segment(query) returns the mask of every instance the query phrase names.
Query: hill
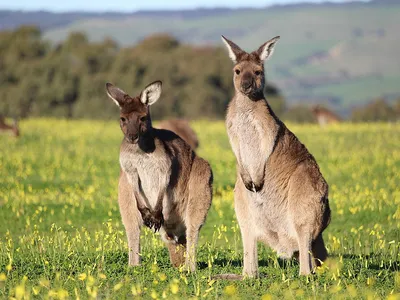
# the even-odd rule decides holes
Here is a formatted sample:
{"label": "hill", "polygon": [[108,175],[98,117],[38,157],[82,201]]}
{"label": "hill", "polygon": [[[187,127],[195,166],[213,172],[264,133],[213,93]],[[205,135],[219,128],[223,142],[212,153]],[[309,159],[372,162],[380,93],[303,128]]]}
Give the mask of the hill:
{"label": "hill", "polygon": [[[42,27],[45,38],[55,43],[62,41],[73,31],[84,31],[91,41],[100,41],[109,36],[122,46],[135,44],[151,34],[159,32],[172,34],[182,42],[192,44],[221,45],[220,35],[224,34],[247,50],[253,49],[271,37],[278,35],[282,37],[268,66],[268,79],[274,82],[282,91],[289,103],[324,103],[342,114],[346,114],[351,107],[368,102],[372,99],[381,96],[391,99],[400,96],[400,59],[398,52],[400,45],[400,33],[398,29],[398,17],[400,13],[400,1],[373,1],[368,3],[354,2],[338,4],[327,3],[321,4],[301,4],[269,7],[264,9],[201,9],[190,11],[146,11],[131,13],[74,13],[58,14],[42,12],[31,13],[11,12],[0,12],[0,22],[4,28],[10,28],[18,23],[35,23]],[[14,20],[12,24],[6,20]]]}

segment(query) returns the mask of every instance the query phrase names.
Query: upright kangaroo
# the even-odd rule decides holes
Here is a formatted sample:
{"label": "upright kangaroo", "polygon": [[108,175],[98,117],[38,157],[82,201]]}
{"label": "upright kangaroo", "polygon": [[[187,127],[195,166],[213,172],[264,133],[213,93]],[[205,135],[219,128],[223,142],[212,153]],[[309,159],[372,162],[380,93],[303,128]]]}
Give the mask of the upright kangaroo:
{"label": "upright kangaroo", "polygon": [[15,137],[19,137],[20,133],[17,119],[14,118],[13,125],[7,125],[3,116],[0,116],[0,132],[11,132]]}
{"label": "upright kangaroo", "polygon": [[172,131],[182,138],[186,143],[190,145],[193,150],[197,149],[199,145],[199,142],[197,136],[195,132],[190,126],[189,122],[187,120],[181,119],[168,119],[170,120],[165,120],[161,122],[158,126],[158,128]]}
{"label": "upright kangaroo", "polygon": [[150,115],[149,106],[157,101],[161,93],[161,81],[157,81],[148,85],[139,96],[133,98],[123,91],[109,83],[106,84],[107,95],[120,107],[120,126],[124,136],[120,150],[120,163],[121,169],[119,183],[119,192],[118,199],[123,223],[127,234],[129,250],[129,265],[140,265],[140,229],[143,224],[156,231],[160,230],[161,236],[169,250],[171,262],[174,266],[181,266],[184,262],[189,271],[194,271],[196,267],[195,250],[200,229],[204,222],[212,201],[212,172],[208,163],[203,159],[197,156],[184,141],[171,131],[153,128]]}
{"label": "upright kangaroo", "polygon": [[[264,61],[270,56],[279,37],[274,38],[265,43],[256,51],[247,53],[231,41],[221,36],[229,51],[229,55],[234,63],[234,80],[235,94],[229,105],[226,119],[227,133],[237,161],[237,177],[234,194],[235,202],[235,210],[241,230],[244,250],[244,264],[243,275],[251,277],[258,276],[257,240],[263,241],[279,253],[280,257],[289,258],[298,250],[300,263],[300,274],[310,274],[314,265],[328,256],[321,233],[330,223],[330,210],[328,200],[328,186],[322,175],[314,158],[297,138],[275,115],[268,104],[263,93],[265,83],[264,70]],[[316,260],[312,260],[311,251]]]}

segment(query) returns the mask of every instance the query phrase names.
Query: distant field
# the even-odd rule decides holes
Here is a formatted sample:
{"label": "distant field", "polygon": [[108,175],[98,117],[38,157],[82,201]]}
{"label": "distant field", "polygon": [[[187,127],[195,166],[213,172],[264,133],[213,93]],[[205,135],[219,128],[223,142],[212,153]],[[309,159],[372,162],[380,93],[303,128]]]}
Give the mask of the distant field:
{"label": "distant field", "polygon": [[182,42],[199,45],[213,45],[222,46],[220,39],[221,34],[231,39],[246,50],[254,50],[267,40],[277,35],[282,36],[268,65],[267,74],[270,81],[276,83],[290,103],[308,102],[307,100],[321,102],[340,112],[346,111],[353,105],[364,104],[373,99],[382,96],[400,97],[400,90],[397,83],[400,75],[400,59],[398,53],[400,37],[398,26],[398,17],[400,13],[400,5],[395,3],[390,5],[383,3],[345,3],[334,5],[329,4],[289,6],[249,10],[241,9],[234,11],[201,15],[196,17],[190,17],[178,14],[127,16],[119,18],[86,18],[58,28],[52,28],[44,33],[44,37],[54,42],[64,40],[71,31],[84,31],[92,41],[99,41],[109,36],[123,46],[134,45],[147,36],[159,32],[166,32],[176,37]]}
{"label": "distant field", "polygon": [[170,267],[168,255],[157,235],[145,229],[142,235],[142,267],[127,268],[127,243],[117,204],[118,158],[121,135],[117,122],[70,121],[51,119],[34,119],[21,122],[21,139],[0,135],[0,298],[49,298],[54,299],[77,298],[103,298],[122,299],[139,295],[146,299],[187,299],[214,298],[271,299],[294,298],[332,299],[341,298],[400,299],[400,124],[343,124],[322,129],[315,125],[288,125],[315,156],[330,187],[330,201],[333,220],[324,235],[331,257],[314,276],[298,278],[298,262],[281,262],[273,251],[263,245],[259,244],[259,261],[262,278],[242,281],[210,280],[211,275],[223,273],[242,273],[242,249],[240,232],[233,211],[233,189],[235,178],[235,160],[229,145],[223,122],[200,121],[192,123],[200,138],[199,154],[211,162],[215,179],[213,204],[201,235],[198,251],[198,271],[192,275]]}
{"label": "distant field", "polygon": [[335,94],[339,96],[337,97],[342,97],[343,101],[341,105],[343,109],[349,109],[353,107],[365,104],[362,100],[368,98],[371,91],[366,87],[373,86],[377,94],[379,93],[382,97],[386,96],[391,99],[393,99],[393,95],[397,94],[399,90],[400,76],[394,77],[386,77],[378,78],[375,76],[368,76],[368,77],[351,80],[345,83],[332,84],[327,86],[316,87],[313,91],[314,95],[319,95],[321,96],[329,94]]}

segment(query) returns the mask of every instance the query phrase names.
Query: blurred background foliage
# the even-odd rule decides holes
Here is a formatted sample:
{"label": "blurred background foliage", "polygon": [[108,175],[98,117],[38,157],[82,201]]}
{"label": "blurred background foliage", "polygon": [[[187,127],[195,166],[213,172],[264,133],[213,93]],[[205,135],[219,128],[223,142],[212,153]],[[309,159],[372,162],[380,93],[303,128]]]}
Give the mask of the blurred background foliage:
{"label": "blurred background foliage", "polygon": [[[223,47],[187,45],[167,34],[154,34],[147,37],[133,47],[119,47],[116,42],[108,38],[100,42],[90,42],[85,34],[77,32],[70,33],[67,39],[55,45],[44,39],[39,28],[34,26],[21,26],[14,30],[0,31],[0,112],[5,115],[22,118],[42,116],[102,119],[115,118],[118,110],[106,96],[104,86],[107,81],[112,82],[135,97],[148,83],[159,79],[163,81],[163,90],[162,99],[151,109],[154,119],[163,119],[171,117],[185,117],[191,119],[220,119],[224,117],[227,105],[234,92],[232,81],[232,64]],[[308,106],[301,104],[288,107],[280,90],[270,81],[264,90],[270,104],[280,118],[296,122],[313,122],[316,121]],[[395,120],[399,118],[400,108],[400,99],[391,104],[386,103],[383,99],[379,99],[363,107],[355,108],[351,115],[352,121],[371,121]]]}
{"label": "blurred background foliage", "polygon": [[[65,41],[53,47],[43,40],[39,29],[31,26],[23,26],[13,31],[4,31],[0,33],[1,103],[0,110],[5,114],[24,118],[31,116],[46,116],[76,118],[106,118],[115,117],[117,109],[105,94],[105,82],[111,81],[135,97],[149,83],[159,79],[163,81],[163,89],[162,100],[151,109],[154,117],[222,118],[233,92],[231,74],[232,65],[223,48],[191,46],[183,44],[171,36],[164,34],[149,36],[134,47],[119,48],[115,42],[109,39],[99,42],[90,43],[83,33],[71,33]],[[284,102],[275,87],[267,87],[267,91],[273,98],[281,111]]]}

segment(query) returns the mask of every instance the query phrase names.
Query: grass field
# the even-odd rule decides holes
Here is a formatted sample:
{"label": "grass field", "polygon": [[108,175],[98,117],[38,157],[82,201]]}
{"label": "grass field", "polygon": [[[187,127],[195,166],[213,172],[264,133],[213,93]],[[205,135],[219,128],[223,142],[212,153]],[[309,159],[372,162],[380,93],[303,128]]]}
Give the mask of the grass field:
{"label": "grass field", "polygon": [[117,205],[118,159],[121,137],[118,122],[46,120],[46,119],[22,121],[22,136],[19,140],[3,135],[0,139],[0,298],[48,298],[53,299],[76,298],[108,298],[121,299],[139,295],[145,299],[232,298],[257,299],[306,298],[322,299],[340,298],[400,299],[400,124],[345,124],[321,129],[315,125],[289,126],[315,156],[330,187],[330,201],[333,221],[323,234],[331,257],[313,276],[299,278],[297,261],[282,262],[268,247],[259,244],[259,261],[262,278],[240,281],[210,280],[211,275],[223,273],[242,273],[242,249],[240,233],[233,211],[233,188],[235,177],[235,163],[222,122],[195,122],[194,127],[199,134],[200,144],[199,154],[210,161],[214,172],[214,199],[206,223],[201,232],[198,251],[198,271],[192,275],[171,267],[167,252],[157,235],[146,229],[142,234],[142,267],[128,268],[127,244]]}

